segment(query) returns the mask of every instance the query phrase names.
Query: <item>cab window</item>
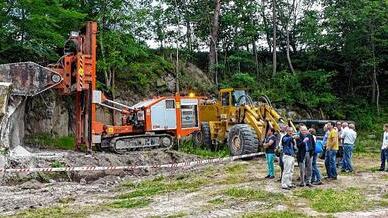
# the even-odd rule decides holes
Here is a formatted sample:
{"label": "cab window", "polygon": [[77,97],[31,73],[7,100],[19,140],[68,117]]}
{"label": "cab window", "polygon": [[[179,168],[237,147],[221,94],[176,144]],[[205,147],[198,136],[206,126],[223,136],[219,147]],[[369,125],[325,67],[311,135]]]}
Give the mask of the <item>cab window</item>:
{"label": "cab window", "polygon": [[227,91],[226,93],[222,93],[221,99],[222,103],[222,106],[229,106],[229,94]]}
{"label": "cab window", "polygon": [[[241,100],[240,97],[246,95],[245,90],[235,90],[233,93],[233,105],[235,106],[239,106],[246,103],[246,98],[242,97]],[[240,102],[238,102],[238,101],[240,98]]]}

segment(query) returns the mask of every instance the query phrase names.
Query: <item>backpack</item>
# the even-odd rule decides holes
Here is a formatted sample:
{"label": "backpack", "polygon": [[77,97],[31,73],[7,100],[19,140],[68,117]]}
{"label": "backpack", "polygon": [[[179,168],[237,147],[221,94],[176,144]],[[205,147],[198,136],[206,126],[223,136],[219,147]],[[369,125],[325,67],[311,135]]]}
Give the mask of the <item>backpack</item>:
{"label": "backpack", "polygon": [[322,140],[318,140],[316,141],[315,150],[315,154],[318,154],[323,152],[323,142]]}

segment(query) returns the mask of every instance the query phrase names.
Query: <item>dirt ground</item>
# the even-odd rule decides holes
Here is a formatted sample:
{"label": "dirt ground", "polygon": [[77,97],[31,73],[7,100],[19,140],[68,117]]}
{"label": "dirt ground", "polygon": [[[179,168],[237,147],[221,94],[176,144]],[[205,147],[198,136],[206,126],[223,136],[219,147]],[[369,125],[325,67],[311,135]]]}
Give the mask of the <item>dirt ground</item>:
{"label": "dirt ground", "polygon": [[[280,169],[276,168],[277,174],[275,179],[271,180],[265,179],[266,173],[264,157],[248,161],[239,161],[218,165],[209,165],[177,172],[164,171],[135,173],[131,172],[124,172],[114,175],[108,175],[96,180],[82,178],[77,181],[58,181],[54,179],[45,182],[38,179],[34,179],[18,184],[0,186],[0,216],[30,217],[204,217],[378,217],[388,217],[388,172],[377,172],[379,161],[378,153],[370,155],[354,155],[355,173],[341,173],[336,181],[323,180],[325,184],[312,187],[299,187],[289,191],[281,189],[278,180]],[[174,161],[192,159],[196,158],[188,155],[178,153],[170,156],[178,157]],[[295,168],[294,181],[297,185],[298,168]],[[152,153],[148,158],[165,156],[164,155]],[[321,164],[321,172],[324,172]]]}

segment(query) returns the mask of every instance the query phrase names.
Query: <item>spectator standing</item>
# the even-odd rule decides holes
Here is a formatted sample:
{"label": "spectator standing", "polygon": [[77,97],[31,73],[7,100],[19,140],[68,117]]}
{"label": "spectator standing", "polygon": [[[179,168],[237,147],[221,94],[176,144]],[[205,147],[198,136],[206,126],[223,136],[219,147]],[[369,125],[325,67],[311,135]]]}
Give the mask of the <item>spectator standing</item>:
{"label": "spectator standing", "polygon": [[288,127],[284,125],[285,126],[281,126],[281,130],[279,135],[279,139],[278,142],[279,142],[277,146],[277,153],[279,156],[279,166],[281,170],[280,179],[277,181],[281,182],[284,169],[283,155],[282,148],[282,139],[286,134],[287,129]]}
{"label": "spectator standing", "polygon": [[297,146],[298,150],[297,157],[298,163],[300,170],[300,182],[299,186],[303,187],[304,186],[311,186],[312,164],[312,159],[315,148],[315,142],[312,135],[309,132],[306,126],[301,126],[300,129],[300,135],[298,139],[297,140]]}
{"label": "spectator standing", "polygon": [[348,172],[352,172],[353,171],[352,162],[352,154],[357,136],[357,132],[355,130],[355,126],[354,124],[350,124],[348,125],[345,121],[343,124],[343,129],[341,135],[341,137],[343,141],[343,145],[344,151],[342,165],[342,171]]}
{"label": "spectator standing", "polygon": [[281,144],[282,142],[282,148],[283,158],[284,168],[281,183],[282,188],[284,189],[288,189],[296,187],[292,184],[292,179],[294,168],[294,160],[295,150],[294,152],[295,141],[293,135],[293,128],[289,127],[286,134],[282,139]]}
{"label": "spectator standing", "polygon": [[324,162],[327,175],[329,175],[329,164],[328,164],[329,162],[327,158],[328,158],[327,155],[327,142],[328,136],[330,132],[328,129],[328,124],[325,124],[324,128],[323,128],[325,133],[323,138],[322,143],[324,148],[323,152],[325,153],[323,155],[325,160]]}
{"label": "spectator standing", "polygon": [[320,185],[322,184],[321,179],[321,174],[318,166],[317,165],[317,161],[319,153],[319,151],[322,152],[322,146],[323,148],[322,142],[319,143],[321,143],[320,147],[318,145],[316,138],[316,131],[314,128],[310,128],[309,131],[310,133],[313,137],[315,144],[316,148],[318,147],[320,148],[318,149],[315,149],[312,160],[312,174],[311,183],[314,185]]}
{"label": "spectator standing", "polygon": [[340,137],[342,133],[343,127],[342,128],[342,124],[339,120],[336,124],[335,129],[337,130],[338,136],[338,142],[339,148],[336,155],[336,166],[340,166],[342,165],[343,157],[343,152],[344,154],[343,147],[343,141],[341,137]]}
{"label": "spectator standing", "polygon": [[337,130],[334,128],[334,124],[330,123],[329,122],[327,126],[329,131],[326,146],[325,165],[329,166],[328,167],[328,178],[334,180],[338,179],[337,178],[336,161],[336,155],[339,148],[339,139]]}
{"label": "spectator standing", "polygon": [[[381,165],[379,171],[385,171],[386,161],[388,165],[388,162],[388,124],[385,124],[384,126],[383,141],[381,149]],[[388,166],[387,167],[386,171],[388,172]]]}
{"label": "spectator standing", "polygon": [[267,164],[267,170],[268,174],[265,178],[273,179],[275,175],[274,163],[275,155],[275,149],[277,144],[276,142],[277,140],[275,134],[274,136],[275,131],[273,128],[269,128],[267,132],[267,136],[263,145],[265,149],[265,153]]}

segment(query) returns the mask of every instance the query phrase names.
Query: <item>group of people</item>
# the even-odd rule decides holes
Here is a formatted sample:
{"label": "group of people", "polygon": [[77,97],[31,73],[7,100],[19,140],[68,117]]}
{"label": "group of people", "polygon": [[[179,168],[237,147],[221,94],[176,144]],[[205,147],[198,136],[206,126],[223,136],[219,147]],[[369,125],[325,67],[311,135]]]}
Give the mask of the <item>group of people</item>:
{"label": "group of people", "polygon": [[[265,177],[272,180],[275,176],[275,172],[274,161],[277,155],[279,158],[279,165],[281,169],[281,175],[280,180],[282,189],[291,189],[296,187],[292,182],[295,160],[298,164],[299,168],[299,187],[318,185],[322,185],[322,177],[317,162],[319,155],[324,155],[327,179],[333,180],[337,180],[337,164],[341,166],[344,172],[353,172],[352,159],[352,154],[357,136],[354,124],[342,123],[337,123],[327,123],[324,128],[325,134],[322,140],[317,140],[316,135],[316,130],[313,128],[308,129],[306,125],[300,124],[295,132],[293,128],[285,126],[281,128],[280,134],[276,135],[274,128],[269,128],[264,144],[266,158],[268,175]],[[339,164],[337,161],[337,153],[340,149],[343,150],[343,157]],[[388,144],[385,152],[383,156],[388,162]],[[387,127],[387,141],[388,139],[388,125]]]}

